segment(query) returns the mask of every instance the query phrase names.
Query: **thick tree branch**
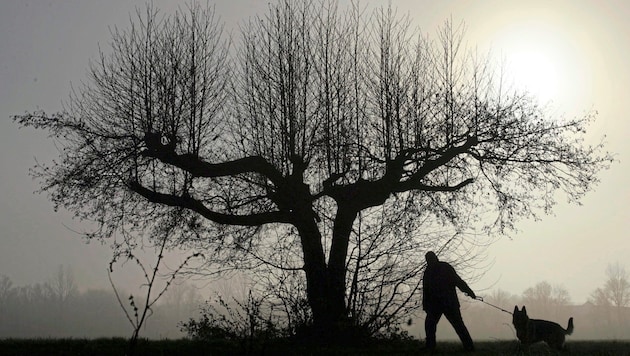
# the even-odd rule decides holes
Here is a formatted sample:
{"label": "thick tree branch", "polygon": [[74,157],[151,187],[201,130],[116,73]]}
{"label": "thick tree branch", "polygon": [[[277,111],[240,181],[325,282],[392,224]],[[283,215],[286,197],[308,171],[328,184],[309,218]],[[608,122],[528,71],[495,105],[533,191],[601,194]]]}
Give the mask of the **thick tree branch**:
{"label": "thick tree branch", "polygon": [[475,136],[469,136],[461,146],[453,146],[444,151],[440,156],[432,160],[428,160],[405,181],[400,181],[404,173],[403,167],[407,153],[403,153],[388,164],[386,173],[383,177],[375,181],[360,180],[352,184],[344,186],[335,186],[325,183],[323,191],[315,197],[326,195],[329,196],[338,202],[347,201],[358,210],[365,208],[382,204],[392,193],[413,190],[417,190],[451,192],[459,189],[473,182],[470,178],[454,186],[444,185],[438,185],[432,186],[421,183],[423,178],[434,170],[443,166],[457,156],[467,152],[479,142]]}
{"label": "thick tree branch", "polygon": [[144,197],[151,202],[176,207],[186,208],[196,212],[210,220],[220,224],[247,226],[257,226],[270,223],[289,223],[292,221],[290,213],[280,211],[260,213],[245,215],[224,214],[212,211],[199,201],[193,198],[173,195],[156,192],[143,186],[137,182],[130,182],[128,185],[131,190]]}
{"label": "thick tree branch", "polygon": [[270,180],[276,185],[280,185],[283,178],[280,172],[264,158],[259,156],[253,156],[241,158],[231,161],[213,164],[205,161],[193,154],[178,154],[169,149],[169,145],[164,145],[148,136],[144,139],[148,147],[142,154],[146,157],[156,158],[162,162],[182,169],[197,177],[214,177],[231,176],[243,173],[254,172],[261,174]]}
{"label": "thick tree branch", "polygon": [[469,136],[463,144],[459,146],[453,146],[449,148],[442,154],[438,157],[434,159],[425,161],[427,162],[415,172],[411,176],[410,181],[418,181],[436,169],[443,166],[457,156],[464,153],[468,152],[472,147],[476,146],[479,142],[476,136]]}

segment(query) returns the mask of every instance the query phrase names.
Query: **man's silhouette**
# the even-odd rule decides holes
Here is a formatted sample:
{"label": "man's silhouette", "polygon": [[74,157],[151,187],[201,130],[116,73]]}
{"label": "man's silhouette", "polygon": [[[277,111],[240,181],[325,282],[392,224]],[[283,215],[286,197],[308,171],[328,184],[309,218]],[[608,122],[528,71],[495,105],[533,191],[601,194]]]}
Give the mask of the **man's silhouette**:
{"label": "man's silhouette", "polygon": [[455,287],[459,288],[463,292],[472,298],[476,298],[475,294],[466,283],[457,274],[452,266],[445,262],[439,261],[437,255],[432,251],[428,251],[425,256],[427,263],[423,278],[423,308],[426,313],[425,325],[426,339],[426,348],[431,350],[435,348],[436,344],[436,327],[442,315],[444,315],[454,328],[458,335],[464,346],[465,350],[474,350],[473,342],[469,333],[463,321],[460,311],[460,306],[456,292]]}

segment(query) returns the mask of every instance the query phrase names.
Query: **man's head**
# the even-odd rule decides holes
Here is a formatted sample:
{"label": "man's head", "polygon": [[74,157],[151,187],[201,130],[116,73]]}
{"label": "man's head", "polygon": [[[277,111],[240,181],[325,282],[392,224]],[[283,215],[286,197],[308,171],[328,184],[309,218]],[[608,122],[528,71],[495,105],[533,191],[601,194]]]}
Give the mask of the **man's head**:
{"label": "man's head", "polygon": [[430,251],[425,254],[425,258],[427,262],[427,264],[431,264],[436,263],[439,261],[437,255],[432,251]]}

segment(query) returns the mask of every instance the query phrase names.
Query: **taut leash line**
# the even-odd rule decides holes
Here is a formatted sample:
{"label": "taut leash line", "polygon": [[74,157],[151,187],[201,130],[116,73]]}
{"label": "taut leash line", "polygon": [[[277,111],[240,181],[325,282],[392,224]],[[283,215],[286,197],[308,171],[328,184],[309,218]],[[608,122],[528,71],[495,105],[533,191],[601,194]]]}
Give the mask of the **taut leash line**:
{"label": "taut leash line", "polygon": [[488,305],[499,310],[509,314],[512,315],[513,315],[513,313],[509,311],[497,306],[485,301],[484,301],[482,297],[479,296],[475,298],[475,299],[482,302],[483,303]]}

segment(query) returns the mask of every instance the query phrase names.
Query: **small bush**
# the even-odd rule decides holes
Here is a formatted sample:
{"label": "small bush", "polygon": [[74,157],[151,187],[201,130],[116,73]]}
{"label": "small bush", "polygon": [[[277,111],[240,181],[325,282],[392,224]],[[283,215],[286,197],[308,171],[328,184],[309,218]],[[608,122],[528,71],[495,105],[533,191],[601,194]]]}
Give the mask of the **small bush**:
{"label": "small bush", "polygon": [[229,302],[219,296],[212,302],[206,302],[201,309],[199,320],[192,318],[180,324],[181,331],[186,333],[192,340],[209,341],[215,341],[224,340],[236,342],[241,347],[242,351],[250,352],[264,347],[269,340],[279,338],[285,335],[282,329],[276,326],[279,324],[278,316],[274,316],[273,308],[263,308],[264,299],[254,296],[250,291],[247,300],[243,302],[234,298]]}
{"label": "small bush", "polygon": [[246,300],[241,301],[233,297],[227,300],[218,295],[214,300],[206,302],[201,308],[199,317],[180,323],[180,330],[194,341],[229,344],[238,346],[241,352],[246,353],[258,352],[268,349],[269,345],[289,343],[299,345],[330,345],[360,347],[373,342],[389,341],[404,342],[411,341],[412,337],[397,325],[390,325],[377,332],[351,318],[347,318],[338,322],[332,330],[319,330],[313,326],[309,305],[306,300],[292,299],[290,304],[285,300],[279,303],[268,295],[261,297],[256,296],[250,291]]}

